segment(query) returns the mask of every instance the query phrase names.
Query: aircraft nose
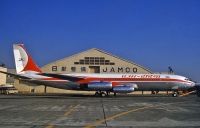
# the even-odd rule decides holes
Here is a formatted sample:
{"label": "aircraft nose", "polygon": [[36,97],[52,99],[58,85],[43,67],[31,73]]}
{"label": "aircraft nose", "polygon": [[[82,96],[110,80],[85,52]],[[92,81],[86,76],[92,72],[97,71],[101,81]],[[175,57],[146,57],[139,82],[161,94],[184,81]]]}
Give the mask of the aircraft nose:
{"label": "aircraft nose", "polygon": [[194,86],[196,85],[196,83],[192,81],[191,80],[191,85]]}

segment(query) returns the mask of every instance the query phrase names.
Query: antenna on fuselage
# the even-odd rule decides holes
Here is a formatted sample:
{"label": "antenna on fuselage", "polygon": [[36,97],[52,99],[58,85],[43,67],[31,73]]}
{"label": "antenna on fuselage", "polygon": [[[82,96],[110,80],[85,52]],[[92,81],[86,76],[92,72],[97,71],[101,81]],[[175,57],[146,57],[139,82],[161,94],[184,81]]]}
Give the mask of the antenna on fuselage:
{"label": "antenna on fuselage", "polygon": [[172,68],[171,67],[170,65],[168,68],[168,72],[169,74],[173,74],[174,72]]}

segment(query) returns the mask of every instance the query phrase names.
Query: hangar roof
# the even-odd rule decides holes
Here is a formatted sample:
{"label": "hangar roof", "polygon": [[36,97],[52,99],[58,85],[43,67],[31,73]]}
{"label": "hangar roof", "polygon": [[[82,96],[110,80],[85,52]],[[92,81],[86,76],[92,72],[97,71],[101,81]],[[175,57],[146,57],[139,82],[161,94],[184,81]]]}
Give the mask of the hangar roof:
{"label": "hangar roof", "polygon": [[115,58],[119,59],[128,63],[134,64],[135,65],[151,73],[153,72],[149,70],[149,69],[137,64],[132,61],[128,60],[122,58],[112,54],[96,48],[91,48],[91,49],[81,52],[80,52],[76,54],[74,54],[70,56],[66,57],[62,59],[57,60],[53,62],[43,66],[44,67],[52,64],[53,63],[61,61],[66,59],[70,59],[72,57],[77,56],[86,52],[90,52],[95,51],[102,52],[100,53],[106,54]]}

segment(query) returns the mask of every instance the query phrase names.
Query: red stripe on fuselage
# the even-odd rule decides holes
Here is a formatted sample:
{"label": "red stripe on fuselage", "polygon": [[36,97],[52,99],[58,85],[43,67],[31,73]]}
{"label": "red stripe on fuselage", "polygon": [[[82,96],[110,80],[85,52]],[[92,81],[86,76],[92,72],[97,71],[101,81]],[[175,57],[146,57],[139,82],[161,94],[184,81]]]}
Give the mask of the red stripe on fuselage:
{"label": "red stripe on fuselage", "polygon": [[[182,83],[189,84],[190,86],[191,82],[178,79],[162,78],[85,78],[85,79],[78,81],[77,82],[77,83],[82,84],[87,84],[93,81],[102,81],[111,82],[113,86],[117,86],[121,84],[128,83],[133,83],[143,82],[145,83],[150,82],[154,83],[152,82],[164,82],[169,83],[167,82],[172,83],[170,82],[178,83]],[[42,81],[55,82],[69,82],[71,81],[56,78],[50,77],[49,78],[45,78],[41,79]]]}
{"label": "red stripe on fuselage", "polygon": [[192,83],[190,82],[178,79],[161,78],[87,78],[79,81],[77,82],[81,84],[84,83],[88,83],[92,81],[103,81],[112,82],[114,84],[119,83],[118,81],[120,81],[120,83],[124,82],[134,82],[132,83],[137,82],[177,82]]}

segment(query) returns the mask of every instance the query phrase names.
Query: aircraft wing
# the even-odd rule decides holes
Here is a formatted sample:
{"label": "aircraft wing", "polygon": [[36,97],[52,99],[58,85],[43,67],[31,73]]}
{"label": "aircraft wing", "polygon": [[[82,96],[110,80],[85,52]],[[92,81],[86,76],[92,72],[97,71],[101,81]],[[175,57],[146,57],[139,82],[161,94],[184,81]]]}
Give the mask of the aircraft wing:
{"label": "aircraft wing", "polygon": [[67,80],[73,82],[77,82],[77,81],[85,79],[84,77],[75,76],[67,75],[60,74],[46,73],[41,73],[38,75],[41,75],[49,77],[58,78],[58,79]]}
{"label": "aircraft wing", "polygon": [[31,79],[31,78],[24,76],[19,75],[12,73],[1,71],[0,72],[1,73],[12,76],[13,77],[17,79]]}

